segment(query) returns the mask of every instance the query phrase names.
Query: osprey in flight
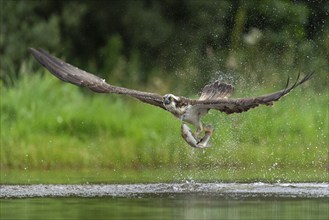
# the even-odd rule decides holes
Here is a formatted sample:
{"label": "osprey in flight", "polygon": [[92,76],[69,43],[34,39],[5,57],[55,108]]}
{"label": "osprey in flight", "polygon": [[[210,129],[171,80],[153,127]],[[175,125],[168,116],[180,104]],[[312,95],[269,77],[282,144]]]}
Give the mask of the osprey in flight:
{"label": "osprey in flight", "polygon": [[[229,114],[236,113],[240,113],[256,107],[260,105],[265,105],[270,106],[276,101],[287,94],[292,90],[312,77],[313,73],[306,75],[303,79],[299,80],[299,74],[295,83],[289,87],[289,77],[285,89],[273,93],[251,98],[240,98],[230,99],[229,97],[233,91],[233,86],[216,80],[215,82],[207,85],[203,88],[199,99],[192,99],[181,96],[176,96],[172,94],[166,94],[162,96],[158,94],[134,90],[116,86],[107,83],[104,79],[82,70],[69,64],[58,58],[53,56],[41,49],[29,48],[30,51],[38,61],[42,65],[50,71],[54,75],[60,79],[78,86],[86,87],[95,92],[102,93],[112,93],[128,95],[148,104],[156,106],[170,112],[182,122],[181,131],[182,136],[189,145],[196,148],[204,148],[209,147],[209,140],[213,132],[213,127],[210,125],[206,125],[201,122],[201,117],[207,114],[210,109],[214,109]],[[186,123],[194,125],[197,129],[193,133]]]}

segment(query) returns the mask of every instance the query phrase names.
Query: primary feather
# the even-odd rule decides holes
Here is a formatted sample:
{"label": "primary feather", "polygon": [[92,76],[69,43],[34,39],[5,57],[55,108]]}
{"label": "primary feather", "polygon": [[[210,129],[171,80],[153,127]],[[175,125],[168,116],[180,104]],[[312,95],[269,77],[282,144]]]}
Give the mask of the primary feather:
{"label": "primary feather", "polygon": [[45,50],[39,49],[29,48],[30,51],[38,61],[42,65],[47,68],[50,72],[58,78],[66,82],[68,82],[81,87],[86,87],[95,92],[102,93],[110,93],[123,94],[131,96],[140,100],[145,103],[151,104],[164,109],[162,101],[162,96],[154,93],[143,92],[126,88],[115,86],[109,84],[103,79],[97,76],[80,69],[72,65],[67,63],[60,59],[49,54]]}
{"label": "primary feather", "polygon": [[[189,100],[190,105],[194,106],[199,109],[215,109],[228,114],[236,113],[240,113],[251,109],[259,106],[260,105],[265,105],[269,106],[273,104],[274,101],[278,101],[281,98],[286,95],[298,86],[311,79],[314,73],[313,72],[306,75],[303,79],[299,80],[300,74],[298,76],[294,84],[289,87],[289,78],[287,81],[286,88],[282,90],[273,93],[251,98],[242,98],[230,99],[223,97],[215,99],[209,99]],[[216,91],[211,91],[207,94],[216,94]],[[230,94],[232,93],[227,93]]]}

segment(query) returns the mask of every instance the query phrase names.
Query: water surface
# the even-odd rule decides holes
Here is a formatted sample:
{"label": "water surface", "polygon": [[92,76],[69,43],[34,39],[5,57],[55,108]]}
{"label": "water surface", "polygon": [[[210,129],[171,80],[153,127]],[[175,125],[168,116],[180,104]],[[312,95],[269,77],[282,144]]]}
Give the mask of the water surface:
{"label": "water surface", "polygon": [[103,197],[85,198],[78,197],[64,198],[45,198],[11,199],[1,199],[0,213],[1,219],[105,219],[263,219],[308,219],[312,220],[321,219],[328,219],[329,215],[328,203],[328,199],[300,198],[278,198],[272,197],[260,198],[205,197],[194,195],[188,195],[168,195],[160,197],[132,198]]}
{"label": "water surface", "polygon": [[1,185],[0,214],[1,219],[121,219],[257,219],[322,219],[329,220],[329,194],[328,183],[267,184],[263,183],[242,184],[232,183],[201,183],[188,182],[182,183],[136,184],[82,185]]}

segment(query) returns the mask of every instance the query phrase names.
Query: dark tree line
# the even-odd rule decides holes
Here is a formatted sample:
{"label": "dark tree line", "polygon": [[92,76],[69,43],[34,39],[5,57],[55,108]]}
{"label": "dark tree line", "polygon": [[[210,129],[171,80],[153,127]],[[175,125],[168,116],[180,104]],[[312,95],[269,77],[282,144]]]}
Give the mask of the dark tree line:
{"label": "dark tree line", "polygon": [[[177,71],[194,69],[203,84],[216,70],[241,72],[255,71],[259,64],[273,63],[278,66],[304,67],[308,61],[321,70],[328,71],[329,47],[329,36],[328,20],[329,2],[325,0],[301,0],[297,1],[275,0],[256,1],[258,0],[227,0],[183,0],[179,1],[171,0],[145,0],[133,1],[129,0],[111,1],[67,1],[49,0],[45,1],[31,0],[9,0],[1,2],[1,35],[0,42],[1,64],[1,79],[5,84],[9,84],[18,78],[22,68],[31,68],[30,56],[27,52],[27,47],[42,47],[54,54],[58,55],[81,67],[100,74],[107,78],[130,84],[147,83],[150,77],[166,73],[170,77],[177,77]],[[263,72],[255,72],[261,76]]]}

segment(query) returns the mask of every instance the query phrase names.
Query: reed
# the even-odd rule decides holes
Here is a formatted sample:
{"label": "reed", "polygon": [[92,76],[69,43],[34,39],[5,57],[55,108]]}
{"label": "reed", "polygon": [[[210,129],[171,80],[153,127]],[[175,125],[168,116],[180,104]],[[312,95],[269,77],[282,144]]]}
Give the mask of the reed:
{"label": "reed", "polygon": [[[161,109],[142,104],[129,98],[97,94],[87,95],[78,88],[61,82],[48,74],[36,74],[23,76],[12,88],[1,87],[1,149],[0,164],[2,172],[32,170],[99,170],[157,170],[161,169],[191,170],[221,170],[226,173],[233,169],[236,173],[241,173],[245,170],[265,170],[269,171],[297,173],[313,172],[320,175],[312,175],[311,181],[322,181],[328,165],[328,110],[329,96],[327,92],[319,93],[309,87],[299,88],[276,104],[273,108],[261,107],[242,114],[227,115],[214,111],[206,117],[206,121],[214,123],[215,131],[212,147],[204,150],[192,149],[180,138],[180,122]],[[248,174],[244,174],[242,179],[248,181]],[[250,180],[255,175],[250,173]]]}

